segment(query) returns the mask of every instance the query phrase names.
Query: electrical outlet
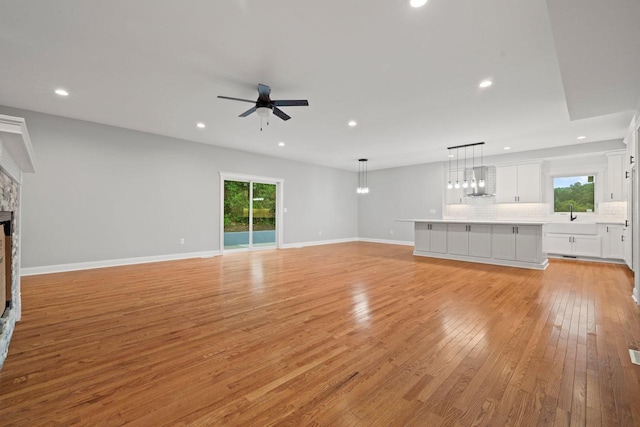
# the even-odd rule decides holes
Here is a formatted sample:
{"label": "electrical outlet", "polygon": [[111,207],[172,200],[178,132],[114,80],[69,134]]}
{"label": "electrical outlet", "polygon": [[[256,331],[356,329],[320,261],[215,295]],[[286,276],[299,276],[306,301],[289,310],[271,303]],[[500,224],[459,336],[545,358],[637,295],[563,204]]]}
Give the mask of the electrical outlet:
{"label": "electrical outlet", "polygon": [[322,230],[319,230],[318,233],[318,235],[322,235]]}
{"label": "electrical outlet", "polygon": [[393,235],[394,233],[394,231],[392,230],[390,230],[390,234]]}
{"label": "electrical outlet", "polygon": [[287,213],[288,211],[288,210],[286,207],[283,209],[284,213]]}
{"label": "electrical outlet", "polygon": [[430,214],[435,214],[436,213],[436,209],[430,209]]}
{"label": "electrical outlet", "polygon": [[184,245],[185,241],[185,240],[184,238],[180,238],[180,244],[183,245]]}

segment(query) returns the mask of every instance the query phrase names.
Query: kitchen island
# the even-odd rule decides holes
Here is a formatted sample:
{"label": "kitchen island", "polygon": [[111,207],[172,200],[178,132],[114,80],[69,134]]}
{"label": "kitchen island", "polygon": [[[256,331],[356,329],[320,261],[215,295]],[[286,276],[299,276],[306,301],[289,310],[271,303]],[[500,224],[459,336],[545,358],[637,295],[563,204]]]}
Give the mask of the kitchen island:
{"label": "kitchen island", "polygon": [[543,270],[548,266],[548,256],[542,251],[543,226],[547,222],[523,221],[506,221],[488,220],[484,221],[458,220],[404,219],[398,221],[415,223],[414,255],[429,257],[523,268]]}

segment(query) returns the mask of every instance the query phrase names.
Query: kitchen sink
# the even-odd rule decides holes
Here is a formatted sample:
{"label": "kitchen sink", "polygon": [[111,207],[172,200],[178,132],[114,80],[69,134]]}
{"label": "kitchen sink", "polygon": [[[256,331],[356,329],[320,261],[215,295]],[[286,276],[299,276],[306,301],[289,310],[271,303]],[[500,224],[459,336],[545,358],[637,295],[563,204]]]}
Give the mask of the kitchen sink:
{"label": "kitchen sink", "polygon": [[546,233],[582,234],[589,235],[593,235],[597,234],[597,224],[593,223],[566,223],[549,223],[545,225]]}

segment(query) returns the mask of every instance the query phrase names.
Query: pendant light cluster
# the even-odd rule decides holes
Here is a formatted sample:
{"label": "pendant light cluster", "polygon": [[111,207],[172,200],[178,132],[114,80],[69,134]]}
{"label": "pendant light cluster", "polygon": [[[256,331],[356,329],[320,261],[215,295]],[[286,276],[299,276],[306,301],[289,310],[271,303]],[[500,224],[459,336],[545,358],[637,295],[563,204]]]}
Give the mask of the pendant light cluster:
{"label": "pendant light cluster", "polygon": [[[476,183],[475,174],[473,174],[470,183],[465,175],[467,164],[467,150],[470,146],[472,149],[472,167],[475,168],[475,146],[480,146],[481,150],[480,161],[480,165],[483,166],[483,148],[484,142],[479,142],[477,143],[467,144],[456,146],[448,147],[449,155],[449,168],[448,173],[449,177],[447,185],[447,189],[458,189],[461,187],[465,189],[469,187],[474,188],[478,187],[483,188],[485,185],[484,169],[482,167],[482,175]],[[459,175],[459,159],[460,161],[459,149],[464,149],[464,159],[463,180],[460,184]],[[451,166],[453,157],[452,150],[455,150],[456,164],[456,177],[455,182],[452,182],[452,170]]]}
{"label": "pendant light cluster", "polygon": [[367,169],[367,163],[368,159],[362,158],[357,160],[359,161],[358,181],[357,194],[368,194],[369,192],[368,184]]}

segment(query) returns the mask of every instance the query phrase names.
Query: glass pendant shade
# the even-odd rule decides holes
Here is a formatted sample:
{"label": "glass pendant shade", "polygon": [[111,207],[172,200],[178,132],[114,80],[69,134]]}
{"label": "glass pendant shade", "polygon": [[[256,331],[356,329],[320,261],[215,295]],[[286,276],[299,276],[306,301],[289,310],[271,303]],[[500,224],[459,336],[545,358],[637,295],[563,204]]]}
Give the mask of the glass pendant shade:
{"label": "glass pendant shade", "polygon": [[358,159],[359,163],[358,180],[357,194],[368,194],[369,192],[368,184],[367,167],[367,163],[368,159],[362,158],[363,159]]}

